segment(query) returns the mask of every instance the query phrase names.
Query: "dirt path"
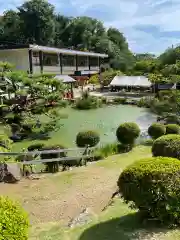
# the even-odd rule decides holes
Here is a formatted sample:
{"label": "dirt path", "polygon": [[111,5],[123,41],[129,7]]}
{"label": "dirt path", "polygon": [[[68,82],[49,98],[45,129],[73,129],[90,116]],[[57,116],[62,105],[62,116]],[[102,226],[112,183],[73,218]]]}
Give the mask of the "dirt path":
{"label": "dirt path", "polygon": [[93,165],[87,167],[83,167],[80,169],[74,169],[69,172],[59,173],[53,176],[52,175],[46,176],[39,180],[24,180],[15,185],[0,184],[0,195],[8,195],[19,200],[23,205],[25,209],[29,212],[31,221],[32,224],[58,221],[62,221],[67,224],[72,218],[76,216],[85,208],[91,208],[95,213],[99,213],[106,205],[109,201],[113,193],[116,189],[116,182],[120,172],[114,169],[108,170],[107,168],[97,167]]}

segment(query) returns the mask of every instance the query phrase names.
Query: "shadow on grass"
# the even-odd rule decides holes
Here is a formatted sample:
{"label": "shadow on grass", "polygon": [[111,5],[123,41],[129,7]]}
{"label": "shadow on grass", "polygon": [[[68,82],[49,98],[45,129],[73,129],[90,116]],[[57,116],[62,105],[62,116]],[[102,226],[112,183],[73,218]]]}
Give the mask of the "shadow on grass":
{"label": "shadow on grass", "polygon": [[115,218],[111,220],[104,222],[102,222],[87,229],[82,233],[78,240],[127,240],[144,239],[145,236],[148,240],[155,233],[165,232],[166,230],[159,227],[154,222],[143,223],[138,213],[133,213],[135,214],[129,214],[125,216],[119,218]]}

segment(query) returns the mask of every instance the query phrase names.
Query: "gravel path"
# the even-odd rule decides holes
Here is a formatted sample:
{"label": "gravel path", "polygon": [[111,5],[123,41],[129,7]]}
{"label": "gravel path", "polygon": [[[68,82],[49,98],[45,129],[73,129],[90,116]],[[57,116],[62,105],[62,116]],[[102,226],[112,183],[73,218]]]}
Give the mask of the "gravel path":
{"label": "gravel path", "polygon": [[[1,184],[0,189],[0,194],[9,195],[18,199],[22,202],[24,207],[30,214],[31,224],[59,221],[62,221],[66,224],[73,218],[82,212],[83,209],[90,208],[95,213],[99,213],[108,203],[112,195],[112,193],[116,191],[116,182],[120,172],[115,170],[108,170],[107,168],[92,166],[84,167],[80,169],[76,168],[69,172],[70,177],[67,178],[67,173],[58,173],[57,175],[43,178],[39,180],[24,180],[16,185],[11,185]],[[64,177],[64,175],[66,180],[62,181]]]}

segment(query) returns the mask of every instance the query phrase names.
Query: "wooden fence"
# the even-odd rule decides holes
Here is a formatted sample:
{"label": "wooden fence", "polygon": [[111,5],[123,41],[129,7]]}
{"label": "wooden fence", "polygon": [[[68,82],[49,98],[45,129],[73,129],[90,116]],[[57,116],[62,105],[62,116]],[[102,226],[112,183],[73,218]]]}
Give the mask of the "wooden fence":
{"label": "wooden fence", "polygon": [[[71,148],[65,149],[51,150],[37,151],[19,152],[0,152],[0,156],[22,156],[22,160],[21,163],[25,165],[37,164],[51,162],[60,162],[82,159],[86,159],[94,156],[94,151],[98,148],[96,147],[87,147],[85,148]],[[69,156],[64,157],[60,157],[49,159],[51,158],[45,159],[41,159],[41,155],[49,154],[53,154],[54,153],[65,153],[65,155],[68,155],[69,152]],[[28,155],[29,156],[31,156],[35,159],[31,160],[27,160]]]}

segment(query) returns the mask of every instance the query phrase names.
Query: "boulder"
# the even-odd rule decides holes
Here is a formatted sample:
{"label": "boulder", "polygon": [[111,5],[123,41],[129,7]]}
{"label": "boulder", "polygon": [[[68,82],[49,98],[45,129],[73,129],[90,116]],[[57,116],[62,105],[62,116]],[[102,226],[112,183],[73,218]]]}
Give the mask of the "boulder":
{"label": "boulder", "polygon": [[0,163],[0,182],[11,183],[15,183],[19,181],[20,181],[21,177],[22,177],[22,173],[20,167],[18,163]]}

